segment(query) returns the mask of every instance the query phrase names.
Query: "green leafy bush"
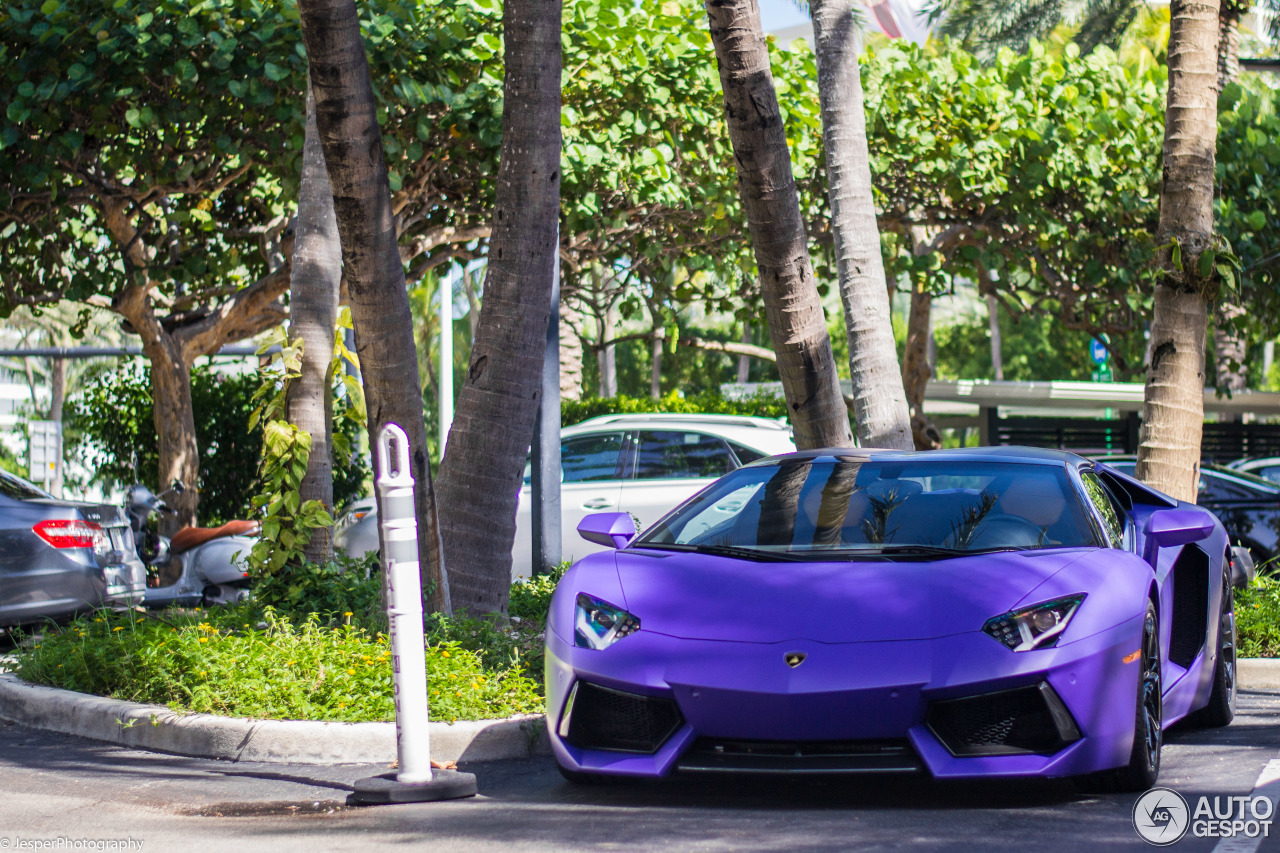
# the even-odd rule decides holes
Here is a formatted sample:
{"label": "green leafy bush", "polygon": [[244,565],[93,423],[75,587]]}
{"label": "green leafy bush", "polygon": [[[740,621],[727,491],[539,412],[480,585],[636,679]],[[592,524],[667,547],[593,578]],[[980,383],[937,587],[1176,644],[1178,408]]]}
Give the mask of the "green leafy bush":
{"label": "green leafy bush", "polygon": [[[194,367],[190,378],[200,459],[200,521],[213,526],[235,518],[248,517],[250,499],[260,486],[256,470],[263,444],[262,429],[247,427],[254,407],[252,398],[260,383],[255,375],[228,376],[203,367]],[[134,364],[108,375],[82,393],[71,405],[69,428],[82,432],[86,462],[96,472],[93,482],[110,488],[140,482],[152,488],[168,486],[158,482],[158,450],[149,368]],[[368,470],[363,454],[353,453],[334,460],[334,506],[340,506],[364,494]],[[337,424],[351,447],[357,446],[358,425],[342,419]]]}
{"label": "green leafy bush", "polygon": [[1236,591],[1235,605],[1237,626],[1237,654],[1241,657],[1280,657],[1280,580],[1270,576],[1259,576],[1246,589]]}
{"label": "green leafy bush", "polygon": [[335,624],[348,619],[355,624],[374,630],[385,630],[385,612],[382,600],[382,582],[375,551],[360,558],[351,558],[336,552],[333,561],[321,564],[311,563],[284,566],[279,572],[254,579],[253,591],[256,601],[299,623],[314,615],[323,624]]}
{"label": "green leafy bush", "polygon": [[570,562],[564,561],[550,573],[533,578],[514,582],[510,587],[508,614],[514,619],[545,622],[551,598],[558,583],[570,566]]}
{"label": "green leafy bush", "polygon": [[[252,604],[184,616],[148,617],[132,613],[85,617],[62,629],[51,630],[29,649],[19,653],[15,673],[26,681],[131,701],[167,705],[175,710],[261,718],[323,720],[356,722],[394,719],[390,650],[387,635],[348,624],[326,629],[314,618],[297,625],[269,609],[260,615]],[[426,655],[431,717],[436,720],[489,719],[542,711],[540,685],[517,668],[487,668],[479,655],[453,641],[428,645]]]}

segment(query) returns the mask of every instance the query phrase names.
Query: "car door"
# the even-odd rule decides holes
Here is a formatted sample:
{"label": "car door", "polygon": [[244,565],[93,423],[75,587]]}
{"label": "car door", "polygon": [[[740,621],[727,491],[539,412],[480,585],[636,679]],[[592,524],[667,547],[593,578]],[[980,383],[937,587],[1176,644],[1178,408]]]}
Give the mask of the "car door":
{"label": "car door", "polygon": [[738,462],[726,441],[719,437],[694,430],[668,429],[638,429],[629,434],[627,476],[622,483],[620,508],[637,517],[641,531],[647,528],[680,503],[723,475],[738,467]]}
{"label": "car door", "polygon": [[[563,559],[572,561],[604,548],[584,541],[577,532],[577,525],[587,514],[619,510],[625,432],[618,430],[563,437],[561,445],[561,530]],[[513,553],[513,577],[529,577],[532,566],[531,488],[527,469],[517,512],[517,530]]]}

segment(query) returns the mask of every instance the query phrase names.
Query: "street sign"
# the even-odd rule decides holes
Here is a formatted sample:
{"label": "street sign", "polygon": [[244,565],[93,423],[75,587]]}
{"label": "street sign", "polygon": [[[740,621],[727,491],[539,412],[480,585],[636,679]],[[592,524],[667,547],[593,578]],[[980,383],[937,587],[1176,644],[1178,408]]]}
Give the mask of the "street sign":
{"label": "street sign", "polygon": [[1090,355],[1095,364],[1102,365],[1108,361],[1109,353],[1104,343],[1097,337],[1091,339],[1090,346]]}
{"label": "street sign", "polygon": [[1109,366],[1102,365],[1091,373],[1093,382],[1113,382],[1113,374]]}
{"label": "street sign", "polygon": [[32,482],[54,485],[60,480],[62,461],[62,423],[57,421],[30,421],[29,426],[29,458],[28,463],[29,477]]}

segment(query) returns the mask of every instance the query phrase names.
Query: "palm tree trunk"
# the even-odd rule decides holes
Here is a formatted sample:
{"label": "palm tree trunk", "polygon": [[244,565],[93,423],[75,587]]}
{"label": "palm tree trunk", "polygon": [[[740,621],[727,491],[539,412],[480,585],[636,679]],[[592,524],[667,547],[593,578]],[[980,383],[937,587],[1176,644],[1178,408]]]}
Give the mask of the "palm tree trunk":
{"label": "palm tree trunk", "polygon": [[316,118],[331,187],[343,255],[371,437],[376,438],[383,424],[396,423],[407,434],[412,453],[412,473],[417,484],[415,509],[419,524],[419,554],[426,608],[430,611],[449,612],[448,578],[444,569],[428,457],[412,318],[400,255],[376,106],[354,0],[300,0],[299,7],[316,105]]}
{"label": "palm tree trunk", "polygon": [[[1247,350],[1247,334],[1234,326],[1246,313],[1245,309],[1230,298],[1220,298],[1215,313],[1214,334],[1214,350],[1216,385],[1233,392],[1247,388],[1247,371],[1245,365]],[[1239,31],[1241,15],[1248,9],[1236,4],[1235,0],[1223,0],[1219,15],[1218,82],[1219,91],[1239,76]]]}
{"label": "palm tree trunk", "polygon": [[846,322],[855,431],[861,445],[910,450],[913,446],[909,410],[894,342],[872,187],[863,96],[858,65],[860,38],[852,4],[835,0],[812,0],[809,8],[814,28],[818,78],[837,273]]}
{"label": "palm tree trunk", "polygon": [[560,393],[563,400],[581,400],[584,350],[582,338],[579,333],[583,319],[580,311],[567,298],[562,298],[560,313]]}
{"label": "palm tree trunk", "polygon": [[1217,60],[1219,3],[1215,0],[1172,0],[1169,51],[1169,80],[1157,245],[1174,245],[1181,256],[1176,261],[1170,248],[1162,249],[1151,331],[1151,360],[1145,386],[1143,420],[1136,472],[1139,478],[1176,498],[1195,501],[1203,420],[1204,350],[1207,327],[1207,297],[1215,283],[1198,275],[1198,258],[1213,242],[1213,187],[1217,122]]}
{"label": "palm tree trunk", "polygon": [[999,301],[994,293],[988,293],[985,298],[987,303],[989,318],[990,348],[993,367],[993,380],[998,381],[1004,381],[1002,354],[1002,338],[999,314]]}
{"label": "palm tree trunk", "polygon": [[[290,289],[290,322],[292,334],[303,341],[301,376],[290,385],[286,398],[287,420],[312,437],[306,473],[301,483],[300,500],[318,500],[333,514],[332,391],[329,370],[332,362],[339,287],[342,271],[342,252],[330,185],[316,123],[314,94],[308,89],[306,101],[306,125]],[[310,562],[326,562],[332,558],[332,528],[314,529],[304,548],[304,556]]]}
{"label": "palm tree trunk", "polygon": [[821,302],[814,278],[785,133],[770,68],[767,46],[755,0],[705,0],[725,100],[726,120],[739,178],[739,190],[749,225],[771,337],[798,449],[852,445],[853,441]]}
{"label": "palm tree trunk", "polygon": [[456,607],[475,616],[506,610],[510,585],[511,557],[520,480],[539,405],[553,278],[556,268],[560,173],[561,3],[556,0],[508,0],[504,5],[505,75],[502,143],[495,198],[495,210],[480,322],[439,477],[441,517]]}
{"label": "palm tree trunk", "polygon": [[929,359],[929,345],[931,334],[931,307],[932,295],[925,281],[913,282],[902,368],[902,380],[910,406],[913,443],[917,450],[937,449],[941,447],[941,435],[923,411],[924,398],[928,382],[933,374]]}

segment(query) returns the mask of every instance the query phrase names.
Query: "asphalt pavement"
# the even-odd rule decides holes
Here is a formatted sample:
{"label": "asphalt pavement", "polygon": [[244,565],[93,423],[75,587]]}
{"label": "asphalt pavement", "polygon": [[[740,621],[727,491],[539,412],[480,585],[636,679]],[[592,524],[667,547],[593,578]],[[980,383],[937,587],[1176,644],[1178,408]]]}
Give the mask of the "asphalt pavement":
{"label": "asphalt pavement", "polygon": [[[462,765],[478,775],[480,796],[452,802],[362,808],[345,805],[353,780],[387,771],[380,765],[323,767],[225,762],[149,753],[0,723],[0,851],[26,849],[234,850],[238,853],[378,849],[405,845],[450,851],[668,850],[759,851],[1032,849],[1038,851],[1149,849],[1132,828],[1133,794],[1084,796],[1066,781],[948,782],[895,777],[830,780],[701,778],[583,787],[562,780],[548,757]],[[1168,734],[1160,783],[1194,803],[1198,795],[1248,795],[1270,761],[1280,758],[1280,691],[1242,691],[1237,721],[1222,730],[1178,729]],[[1280,818],[1276,834],[1252,847],[1238,840],[1216,850],[1280,850]],[[1169,850],[1210,851],[1220,842],[1188,835]]]}

